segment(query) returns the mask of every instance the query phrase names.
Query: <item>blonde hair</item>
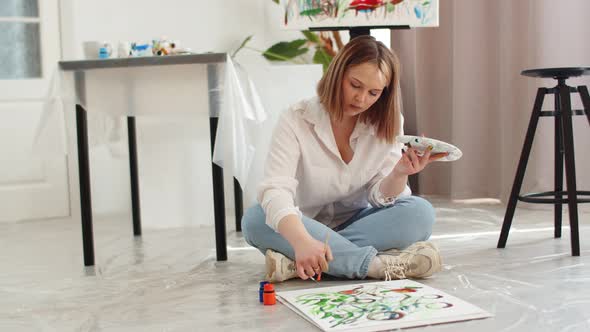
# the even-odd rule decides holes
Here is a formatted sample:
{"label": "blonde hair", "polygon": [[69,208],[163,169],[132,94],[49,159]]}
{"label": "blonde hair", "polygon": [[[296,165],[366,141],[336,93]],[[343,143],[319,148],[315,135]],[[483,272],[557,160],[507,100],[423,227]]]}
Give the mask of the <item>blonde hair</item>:
{"label": "blonde hair", "polygon": [[387,79],[387,84],[379,98],[368,110],[360,114],[360,120],[374,126],[378,137],[392,144],[400,131],[401,98],[399,85],[400,65],[398,57],[381,42],[370,36],[358,36],[345,45],[337,54],[330,64],[328,69],[318,83],[317,92],[320,102],[331,116],[341,120],[343,116],[343,108],[342,83],[344,74],[348,68],[365,63],[375,63]]}

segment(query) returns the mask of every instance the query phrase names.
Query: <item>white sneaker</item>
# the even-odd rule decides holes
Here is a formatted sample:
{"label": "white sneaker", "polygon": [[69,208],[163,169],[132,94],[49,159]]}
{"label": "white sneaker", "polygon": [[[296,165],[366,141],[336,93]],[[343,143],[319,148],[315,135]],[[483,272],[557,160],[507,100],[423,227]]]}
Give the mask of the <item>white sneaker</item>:
{"label": "white sneaker", "polygon": [[423,278],[428,277],[437,272],[441,271],[442,267],[442,260],[437,247],[433,244],[429,242],[416,242],[407,248],[402,250],[396,249],[391,249],[381,253],[377,256],[384,264],[382,277],[386,280],[412,278]]}
{"label": "white sneaker", "polygon": [[282,254],[269,249],[265,253],[266,269],[266,280],[272,283],[281,282],[290,279],[298,277],[295,262],[290,259]]}

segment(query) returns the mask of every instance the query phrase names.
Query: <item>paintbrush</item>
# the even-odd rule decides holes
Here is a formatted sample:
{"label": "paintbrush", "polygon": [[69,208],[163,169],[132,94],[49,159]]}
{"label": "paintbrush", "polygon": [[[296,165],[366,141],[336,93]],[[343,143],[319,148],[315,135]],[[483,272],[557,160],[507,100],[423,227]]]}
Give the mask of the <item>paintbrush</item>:
{"label": "paintbrush", "polygon": [[[324,244],[326,254],[327,253],[328,247],[328,242],[330,234],[329,232],[328,232],[325,239]],[[320,272],[317,279],[319,281],[321,281],[322,270],[321,272],[320,270]]]}

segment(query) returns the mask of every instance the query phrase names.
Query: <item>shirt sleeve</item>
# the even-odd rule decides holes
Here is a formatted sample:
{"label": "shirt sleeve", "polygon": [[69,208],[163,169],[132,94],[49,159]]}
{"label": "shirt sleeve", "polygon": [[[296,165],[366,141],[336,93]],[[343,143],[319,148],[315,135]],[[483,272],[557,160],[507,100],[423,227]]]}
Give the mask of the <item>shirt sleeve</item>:
{"label": "shirt sleeve", "polygon": [[295,195],[298,182],[295,176],[300,156],[300,145],[295,133],[295,120],[293,112],[290,110],[282,114],[274,130],[265,165],[264,176],[262,182],[258,185],[257,192],[257,199],[265,213],[266,217],[266,223],[274,230],[278,232],[279,223],[286,215],[296,215],[301,217],[302,215],[295,203]]}
{"label": "shirt sleeve", "polygon": [[[408,185],[406,183],[404,190],[396,196],[387,197],[380,191],[380,187],[383,180],[393,169],[402,156],[402,152],[403,144],[396,142],[393,145],[380,170],[369,182],[368,189],[368,200],[372,207],[384,207],[393,205],[398,197],[399,198],[411,196],[412,192]],[[403,117],[400,116],[401,123],[400,126],[399,135],[403,135]]]}

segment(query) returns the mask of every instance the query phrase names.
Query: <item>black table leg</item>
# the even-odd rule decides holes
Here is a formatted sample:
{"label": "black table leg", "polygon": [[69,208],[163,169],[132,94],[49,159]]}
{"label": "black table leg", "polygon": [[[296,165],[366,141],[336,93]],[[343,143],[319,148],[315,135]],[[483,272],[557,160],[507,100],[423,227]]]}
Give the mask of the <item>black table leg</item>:
{"label": "black table leg", "polygon": [[89,158],[88,139],[87,116],[86,112],[81,105],[76,104],[77,148],[78,146],[78,164],[79,172],[80,194],[81,218],[84,264],[86,266],[91,266],[95,264],[94,249],[91,198],[91,186],[90,179]]}
{"label": "black table leg", "polygon": [[570,229],[572,256],[580,256],[579,241],[577,199],[575,163],[572,118],[572,113],[570,97],[570,88],[564,83],[560,83],[559,90],[561,115],[563,123],[566,177],[568,201],[568,210],[570,221]]}
{"label": "black table leg", "polygon": [[139,191],[138,170],[137,162],[138,160],[137,155],[136,128],[135,117],[131,116],[127,116],[128,134],[129,158],[130,171],[131,193],[133,224],[133,231],[135,236],[139,236],[142,234],[141,223],[140,195]]}
{"label": "black table leg", "polygon": [[522,184],[524,178],[525,172],[533,142],[534,137],[543,104],[545,94],[547,94],[547,88],[539,88],[536,97],[528,127],[516,174],[506,211],[503,223],[499,240],[497,246],[499,248],[505,248],[508,236]]}
{"label": "black table leg", "polygon": [[[216,252],[218,261],[227,261],[227,245],[226,236],[225,213],[224,190],[223,172],[222,168],[212,162],[213,191],[215,223]],[[211,154],[213,157],[218,121],[217,117],[210,117],[211,150]]]}
{"label": "black table leg", "polygon": [[240,184],[236,178],[234,178],[234,192],[235,214],[236,232],[241,232],[241,221],[243,214],[243,193]]}

